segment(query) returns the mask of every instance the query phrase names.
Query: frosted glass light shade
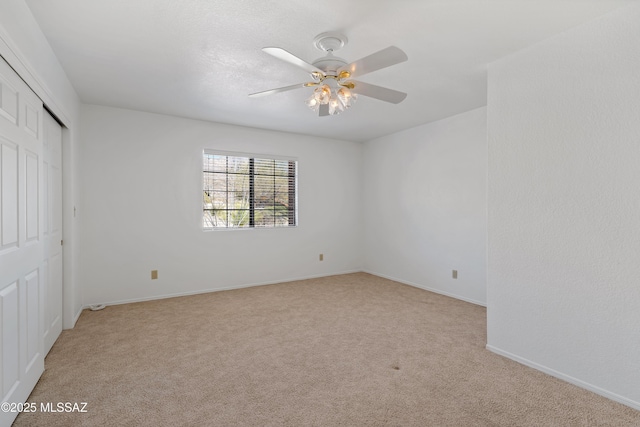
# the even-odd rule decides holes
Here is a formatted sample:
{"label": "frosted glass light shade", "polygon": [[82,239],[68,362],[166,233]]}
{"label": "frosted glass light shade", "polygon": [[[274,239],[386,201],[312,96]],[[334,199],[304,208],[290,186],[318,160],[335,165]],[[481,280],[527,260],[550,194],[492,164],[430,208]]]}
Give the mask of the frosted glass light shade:
{"label": "frosted glass light shade", "polygon": [[329,114],[332,115],[336,115],[344,111],[344,106],[340,100],[335,96],[332,96],[329,101]]}
{"label": "frosted glass light shade", "polygon": [[308,107],[314,111],[318,111],[320,103],[318,101],[315,96],[315,94],[312,94],[305,102],[305,103]]}
{"label": "frosted glass light shade", "polygon": [[341,101],[345,108],[349,108],[356,101],[357,97],[357,95],[351,92],[348,88],[344,87],[342,87],[337,91],[337,95],[340,101]]}
{"label": "frosted glass light shade", "polygon": [[319,104],[328,104],[331,94],[331,90],[329,86],[325,84],[315,89],[314,92],[315,97]]}

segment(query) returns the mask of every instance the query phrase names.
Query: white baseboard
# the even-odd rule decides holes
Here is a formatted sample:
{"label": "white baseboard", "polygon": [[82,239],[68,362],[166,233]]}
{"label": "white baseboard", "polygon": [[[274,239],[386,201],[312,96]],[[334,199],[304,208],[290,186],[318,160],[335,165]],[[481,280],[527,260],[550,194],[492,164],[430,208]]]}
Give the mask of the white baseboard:
{"label": "white baseboard", "polygon": [[194,291],[157,295],[146,297],[112,301],[108,302],[98,302],[85,304],[82,309],[87,309],[92,306],[101,305],[109,306],[148,301],[185,296],[195,295],[223,291],[268,285],[291,282],[338,275],[362,272],[361,270],[349,270],[349,271],[330,273],[278,280],[245,284],[230,286],[226,287],[205,289]]}
{"label": "white baseboard", "polygon": [[498,348],[487,344],[486,348],[490,351],[497,354],[537,370],[592,392],[632,408],[640,411],[640,403],[596,386],[547,367]]}
{"label": "white baseboard", "polygon": [[460,300],[481,306],[486,307],[486,303],[471,299],[466,297],[451,293],[446,292],[439,289],[432,288],[419,284],[412,282],[378,273],[368,270],[363,270],[363,272],[391,280],[414,287],[424,290],[439,294]]}
{"label": "white baseboard", "polygon": [[80,308],[75,315],[73,319],[73,323],[72,328],[74,327],[83,311],[84,307],[80,307]]}

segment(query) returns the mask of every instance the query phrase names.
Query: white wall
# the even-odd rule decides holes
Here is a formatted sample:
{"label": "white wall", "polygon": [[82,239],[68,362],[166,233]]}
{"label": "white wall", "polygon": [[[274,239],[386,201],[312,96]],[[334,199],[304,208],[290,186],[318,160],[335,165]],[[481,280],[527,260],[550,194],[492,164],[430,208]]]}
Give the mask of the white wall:
{"label": "white wall", "polygon": [[640,407],[640,143],[640,6],[636,3],[492,64],[489,70],[488,112],[489,158],[488,194],[488,348],[639,409]]}
{"label": "white wall", "polygon": [[76,183],[78,167],[76,154],[78,150],[79,140],[77,131],[80,102],[78,97],[27,5],[23,0],[1,0],[0,5],[0,54],[20,75],[45,104],[64,124],[66,128],[63,133],[63,202],[64,270],[63,324],[65,328],[73,327],[82,307],[81,290],[76,278],[77,262],[77,234],[76,219],[73,214],[78,196]]}
{"label": "white wall", "polygon": [[[106,107],[84,105],[82,111],[82,247],[80,276],[84,288],[85,304],[121,302],[341,273],[361,270],[361,171],[362,145],[357,143],[260,130]],[[295,228],[224,231],[202,231],[202,152],[203,148],[298,157],[299,164],[299,226]],[[150,280],[151,269],[158,269],[159,280]],[[324,261],[319,261],[319,253],[324,253]]]}
{"label": "white wall", "polygon": [[[366,142],[364,150],[364,267],[368,272],[479,304],[485,304],[486,272],[486,175],[487,171],[486,120],[486,107]],[[453,269],[458,270],[458,279],[451,278]]]}

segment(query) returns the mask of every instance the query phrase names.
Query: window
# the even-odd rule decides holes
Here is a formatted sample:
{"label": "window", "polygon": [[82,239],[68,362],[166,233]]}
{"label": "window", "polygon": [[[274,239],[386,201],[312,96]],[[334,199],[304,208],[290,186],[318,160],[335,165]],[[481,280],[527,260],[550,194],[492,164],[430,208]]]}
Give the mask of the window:
{"label": "window", "polygon": [[204,151],[203,156],[203,229],[258,228],[289,227],[297,225],[297,162],[291,159],[256,157],[246,154],[235,154]]}

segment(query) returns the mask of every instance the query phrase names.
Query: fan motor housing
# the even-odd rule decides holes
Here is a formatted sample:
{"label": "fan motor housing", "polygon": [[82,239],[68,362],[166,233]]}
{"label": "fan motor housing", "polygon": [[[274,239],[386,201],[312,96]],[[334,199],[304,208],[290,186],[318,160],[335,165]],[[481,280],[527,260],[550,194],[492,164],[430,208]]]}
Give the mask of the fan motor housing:
{"label": "fan motor housing", "polygon": [[327,55],[314,61],[312,65],[323,71],[326,75],[336,76],[338,69],[348,64],[344,59],[333,56],[333,52],[337,51],[346,45],[348,41],[347,37],[339,32],[332,31],[322,33],[316,36],[314,40],[314,46],[318,49],[327,53]]}
{"label": "fan motor housing", "polygon": [[344,59],[340,58],[330,55],[317,59],[311,64],[321,70],[326,74],[331,75],[337,75],[337,70],[342,67],[348,64]]}

